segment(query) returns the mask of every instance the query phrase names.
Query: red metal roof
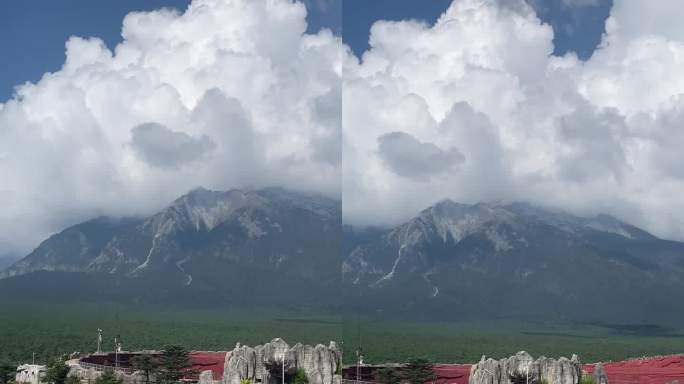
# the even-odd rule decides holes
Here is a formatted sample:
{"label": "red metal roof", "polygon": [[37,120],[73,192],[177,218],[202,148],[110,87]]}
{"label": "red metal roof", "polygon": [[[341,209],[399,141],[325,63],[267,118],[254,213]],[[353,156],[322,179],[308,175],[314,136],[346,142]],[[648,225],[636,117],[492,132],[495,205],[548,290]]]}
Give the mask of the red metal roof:
{"label": "red metal roof", "polygon": [[[604,363],[609,382],[611,384],[664,384],[676,381],[684,384],[684,355],[678,355],[676,356],[670,356],[627,360],[623,361]],[[583,367],[587,372],[592,373],[594,368],[594,364],[588,364]]]}
{"label": "red metal roof", "polygon": [[436,384],[468,384],[470,369],[471,365],[467,364],[460,365],[454,364],[436,364],[433,368],[433,370],[438,379],[433,382]]}
{"label": "red metal roof", "polygon": [[[684,384],[684,355],[636,359],[632,359],[623,361],[604,363],[610,384],[667,384],[675,381]],[[470,369],[470,365],[466,364],[461,365],[439,364],[433,368],[437,377],[435,384],[468,384]],[[584,364],[583,369],[589,374],[593,373],[594,368],[594,364]]]}
{"label": "red metal roof", "polygon": [[214,380],[219,380],[223,378],[224,363],[226,355],[226,352],[191,352],[189,355],[191,361],[193,365],[193,369],[200,373],[203,371],[210,370],[212,371]]}

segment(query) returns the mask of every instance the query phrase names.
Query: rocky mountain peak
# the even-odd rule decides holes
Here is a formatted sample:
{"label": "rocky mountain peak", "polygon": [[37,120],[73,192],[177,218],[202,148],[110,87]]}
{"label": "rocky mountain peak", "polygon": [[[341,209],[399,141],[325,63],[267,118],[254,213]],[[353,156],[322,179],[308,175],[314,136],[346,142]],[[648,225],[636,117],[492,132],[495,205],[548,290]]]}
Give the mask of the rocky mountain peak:
{"label": "rocky mountain peak", "polygon": [[[446,199],[424,210],[414,219],[408,222],[404,230],[408,232],[408,237],[417,238],[429,238],[433,235],[437,235],[444,242],[450,241],[458,242],[486,226],[506,223],[513,224],[515,220],[515,214],[496,204],[480,203],[471,205],[458,203]],[[421,231],[420,235],[412,232]]]}
{"label": "rocky mountain peak", "polygon": [[175,200],[170,206],[159,214],[159,222],[156,226],[161,229],[172,227],[179,227],[184,228],[188,224],[197,230],[211,230],[229,218],[239,209],[249,206],[253,208],[263,208],[268,204],[267,200],[254,191],[247,191],[236,189],[225,192],[214,191],[203,188],[196,188]]}
{"label": "rocky mountain peak", "polygon": [[583,223],[584,227],[596,230],[602,232],[615,234],[629,239],[638,238],[656,238],[649,233],[624,222],[612,216],[604,214],[600,214],[588,219]]}
{"label": "rocky mountain peak", "polygon": [[[260,189],[235,189],[227,191],[215,191],[204,188],[196,188],[177,198],[166,207],[151,217],[121,222],[105,218],[84,222],[61,232],[41,244],[36,250],[9,269],[3,276],[21,275],[35,271],[63,271],[109,273],[136,277],[145,274],[175,273],[188,285],[197,280],[191,270],[210,269],[207,265],[222,263],[237,263],[264,268],[280,268],[287,261],[291,266],[302,260],[299,269],[312,276],[323,275],[316,264],[307,269],[308,258],[322,254],[338,257],[336,249],[325,249],[327,239],[335,239],[335,229],[340,220],[339,201],[276,188]],[[321,264],[336,262],[321,259]]]}

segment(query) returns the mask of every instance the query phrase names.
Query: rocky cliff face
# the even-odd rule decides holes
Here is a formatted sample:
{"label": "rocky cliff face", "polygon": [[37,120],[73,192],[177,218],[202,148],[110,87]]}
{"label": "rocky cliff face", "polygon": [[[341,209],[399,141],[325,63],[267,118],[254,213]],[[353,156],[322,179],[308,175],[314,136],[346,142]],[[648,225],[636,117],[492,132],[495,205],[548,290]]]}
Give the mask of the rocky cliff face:
{"label": "rocky cliff face", "polygon": [[483,356],[480,362],[472,366],[469,380],[469,384],[539,384],[543,383],[550,384],[578,384],[581,377],[581,365],[576,355],[569,359],[563,357],[556,359],[541,357],[536,360],[526,352],[522,351],[510,357],[499,360],[488,359]]}
{"label": "rocky cliff face", "polygon": [[196,189],[176,200],[163,210],[149,218],[131,219],[98,218],[69,228],[43,242],[35,251],[0,273],[0,277],[11,277],[39,271],[56,271],[111,275],[148,282],[152,286],[161,284],[158,290],[189,287],[206,292],[227,292],[225,285],[228,281],[236,283],[230,289],[241,290],[240,281],[260,276],[265,281],[272,282],[279,287],[266,285],[263,289],[286,291],[288,282],[307,281],[317,283],[339,283],[340,276],[341,208],[339,201],[318,196],[272,188],[256,190],[233,190],[225,192]]}
{"label": "rocky cliff face", "polygon": [[667,323],[684,315],[684,308],[672,304],[684,300],[684,243],[663,240],[609,216],[579,217],[520,204],[460,204],[446,200],[422,211],[418,216],[394,228],[362,230],[341,225],[341,201],[276,188],[220,192],[197,188],[150,217],[133,219],[98,218],[69,228],[43,242],[36,250],[0,274],[0,291],[3,296],[81,298],[97,293],[97,300],[207,304],[292,304],[335,309],[347,304],[350,310],[391,316],[422,317],[432,319],[528,318],[624,324]]}
{"label": "rocky cliff face", "polygon": [[340,384],[341,377],[336,374],[338,367],[341,363],[341,352],[333,341],[329,346],[319,345],[313,346],[298,344],[291,347],[281,339],[277,338],[266,344],[253,347],[237,345],[233,351],[226,356],[223,381],[224,384],[239,384],[241,379],[249,379],[254,383],[277,384],[281,382],[283,367],[286,378],[295,374],[298,369],[303,369],[306,374],[310,384]]}
{"label": "rocky cliff face", "polygon": [[[541,246],[547,251],[559,252],[548,248],[541,237],[548,236],[565,243],[560,246],[560,250],[594,243],[599,247],[602,240],[626,241],[630,240],[655,241],[659,239],[644,231],[606,215],[585,218],[541,209],[520,203],[505,205],[479,203],[474,205],[461,204],[446,200],[421,212],[417,217],[386,232],[378,234],[374,240],[367,241],[354,249],[345,260],[343,271],[346,280],[355,283],[367,283],[374,286],[381,286],[389,284],[402,273],[415,272],[431,275],[430,269],[440,262],[449,262],[449,256],[456,257],[459,253],[470,252],[469,259],[474,259],[480,253],[491,255],[528,251]],[[424,277],[426,284],[431,285],[433,295],[439,295],[439,287],[429,283],[430,278]],[[619,262],[636,264],[640,261],[625,258]]]}
{"label": "rocky cliff face", "polygon": [[[429,313],[431,318],[449,316],[460,318],[474,315],[478,317],[561,317],[584,321],[641,322],[654,321],[657,317],[672,318],[672,301],[661,293],[671,291],[684,292],[684,243],[661,240],[644,231],[606,215],[583,217],[541,209],[524,204],[460,204],[446,200],[424,210],[414,218],[394,228],[362,238],[346,257],[342,267],[343,280],[353,286],[354,303],[386,312]],[[634,302],[628,297],[654,297],[648,301]]]}

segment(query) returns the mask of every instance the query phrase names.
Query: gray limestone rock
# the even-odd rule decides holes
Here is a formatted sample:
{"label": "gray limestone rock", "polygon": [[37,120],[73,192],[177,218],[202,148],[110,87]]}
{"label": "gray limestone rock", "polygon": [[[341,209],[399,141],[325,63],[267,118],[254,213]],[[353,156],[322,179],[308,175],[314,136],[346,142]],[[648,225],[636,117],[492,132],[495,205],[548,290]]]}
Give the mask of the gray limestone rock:
{"label": "gray limestone rock", "polygon": [[211,370],[205,370],[200,373],[198,383],[201,384],[213,384],[213,374]]}
{"label": "gray limestone rock", "polygon": [[227,354],[224,369],[223,384],[239,384],[241,379],[250,379],[253,383],[278,384],[282,381],[283,364],[286,377],[294,375],[298,369],[303,369],[306,374],[310,384],[337,384],[341,383],[341,377],[336,374],[341,355],[334,341],[328,346],[321,345],[311,346],[299,344],[291,347],[282,339],[277,338],[266,344],[254,347],[242,346],[238,344],[232,352]]}
{"label": "gray limestone rock", "polygon": [[472,365],[469,384],[578,384],[581,376],[581,367],[578,356],[574,355],[571,360],[563,357],[558,360],[541,356],[536,360],[526,352],[522,351],[510,357],[496,360],[483,356],[479,363]]}
{"label": "gray limestone rock", "polygon": [[602,363],[597,363],[594,368],[593,374],[594,382],[596,384],[609,384],[608,377],[606,371]]}

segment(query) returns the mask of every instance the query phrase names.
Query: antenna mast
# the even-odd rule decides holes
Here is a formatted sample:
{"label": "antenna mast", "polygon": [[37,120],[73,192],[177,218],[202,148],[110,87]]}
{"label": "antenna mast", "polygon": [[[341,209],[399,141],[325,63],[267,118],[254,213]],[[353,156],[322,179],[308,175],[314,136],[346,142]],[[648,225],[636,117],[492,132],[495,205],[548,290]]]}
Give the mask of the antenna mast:
{"label": "antenna mast", "polygon": [[97,350],[96,354],[101,354],[102,352],[101,348],[102,340],[102,329],[98,328],[97,331],[98,331],[97,342]]}

